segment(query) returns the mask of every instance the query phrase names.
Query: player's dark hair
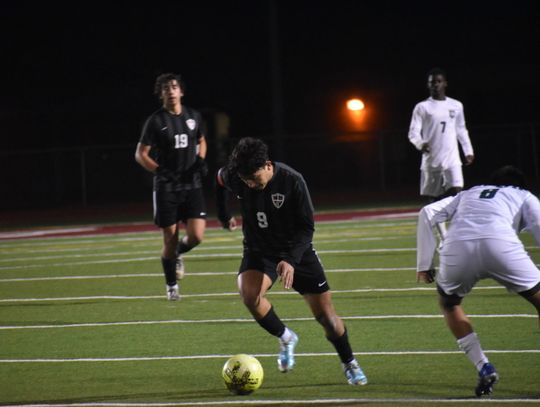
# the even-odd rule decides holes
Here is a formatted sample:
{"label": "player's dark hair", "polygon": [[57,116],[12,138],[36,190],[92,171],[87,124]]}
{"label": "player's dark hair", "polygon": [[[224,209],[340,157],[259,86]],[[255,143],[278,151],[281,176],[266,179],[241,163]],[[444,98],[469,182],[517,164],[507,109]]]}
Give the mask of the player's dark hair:
{"label": "player's dark hair", "polygon": [[158,76],[155,81],[154,88],[154,94],[160,97],[162,89],[164,85],[171,81],[176,80],[181,88],[182,92],[185,92],[185,85],[182,79],[180,74],[170,73],[163,73]]}
{"label": "player's dark hair", "polygon": [[443,76],[444,79],[447,80],[447,76],[446,72],[442,69],[438,67],[434,67],[436,68],[433,68],[428,72],[427,77],[440,75]]}
{"label": "player's dark hair", "polygon": [[239,175],[248,177],[254,174],[258,170],[264,166],[269,159],[267,145],[262,140],[250,137],[246,137],[241,139],[235,147],[230,156],[228,166],[230,171]]}
{"label": "player's dark hair", "polygon": [[513,186],[524,189],[526,186],[526,181],[524,173],[519,169],[515,167],[510,165],[506,165],[496,170],[491,174],[490,179],[490,185],[505,186]]}

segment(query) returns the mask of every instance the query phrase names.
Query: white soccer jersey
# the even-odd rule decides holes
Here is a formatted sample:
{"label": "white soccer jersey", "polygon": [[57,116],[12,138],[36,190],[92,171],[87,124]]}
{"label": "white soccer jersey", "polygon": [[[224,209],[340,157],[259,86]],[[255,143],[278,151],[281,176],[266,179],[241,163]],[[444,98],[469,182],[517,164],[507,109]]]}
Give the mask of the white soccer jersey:
{"label": "white soccer jersey", "polygon": [[445,245],[452,242],[457,241],[492,238],[509,242],[520,242],[517,234],[521,231],[525,230],[531,233],[540,247],[540,202],[537,197],[528,191],[513,187],[503,187],[488,185],[481,185],[459,193],[455,196],[446,198],[426,206],[419,213],[417,232],[417,272],[431,269],[437,243],[433,228],[437,223],[450,221],[450,225],[444,240]]}
{"label": "white soccer jersey", "polygon": [[436,100],[431,97],[417,104],[414,108],[408,135],[410,142],[420,151],[424,142],[429,144],[430,152],[422,155],[421,169],[436,169],[443,170],[462,164],[459,153],[458,140],[465,155],[474,155],[473,149],[465,122],[463,107],[462,103],[447,96],[445,100]]}

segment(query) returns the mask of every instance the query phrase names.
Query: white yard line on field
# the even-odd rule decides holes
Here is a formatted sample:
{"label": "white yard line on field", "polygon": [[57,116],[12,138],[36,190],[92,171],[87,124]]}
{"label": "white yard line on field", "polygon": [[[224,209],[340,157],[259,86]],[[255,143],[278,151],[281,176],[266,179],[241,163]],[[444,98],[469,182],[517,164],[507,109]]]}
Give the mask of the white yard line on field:
{"label": "white yard line on field", "polygon": [[[76,248],[72,248],[66,249],[60,248],[53,250],[41,251],[32,251],[32,257],[6,257],[0,259],[0,263],[19,262],[32,262],[38,260],[68,259],[73,258],[123,256],[135,255],[139,256],[144,255],[156,254],[159,250],[157,246],[155,250],[127,251],[120,252],[120,251],[89,253],[84,253],[85,251],[98,251],[101,249],[92,247]],[[315,245],[333,244],[342,242],[394,240],[407,238],[405,237],[397,237],[352,237],[341,239],[334,239],[315,241]],[[223,250],[235,250],[242,251],[241,245],[236,244],[234,245],[223,245],[217,246],[205,245],[196,249],[201,257],[203,255],[199,252]],[[40,256],[33,256],[39,253],[64,253],[67,251],[71,252],[76,251],[82,251],[83,253],[69,254],[56,254]],[[111,250],[111,247],[106,247],[105,250]],[[188,259],[192,254],[186,256]],[[414,238],[412,235],[410,238]]]}
{"label": "white yard line on field", "polygon": [[[122,362],[145,361],[182,360],[217,359],[223,359],[225,360],[234,355],[220,354],[212,354],[208,355],[192,355],[176,356],[132,357],[104,358],[50,358],[28,359],[0,359],[0,364],[11,363],[62,363],[85,362]],[[405,351],[385,352],[381,351],[375,352],[355,352],[355,355],[362,356],[403,356],[412,355],[416,356],[425,355],[463,355],[463,352],[459,350],[453,351]],[[485,353],[510,354],[540,354],[540,349],[527,349],[523,350],[484,350]],[[321,352],[319,353],[294,353],[298,357],[326,357],[330,356],[335,357],[335,352]],[[274,358],[276,354],[254,354],[253,356],[257,358]]]}
{"label": "white yard line on field", "polygon": [[[4,266],[0,267],[0,270],[33,269],[39,268],[62,267],[86,265],[99,264],[130,263],[131,262],[156,261],[158,258],[157,254],[149,257],[145,257],[122,259],[99,260],[76,262],[35,264],[16,266]],[[318,250],[317,254],[346,254],[399,252],[415,252],[416,248],[390,248],[386,249],[363,249],[341,250]],[[205,259],[212,258],[240,258],[242,254],[240,247],[238,253],[222,253],[200,254],[194,254],[186,255],[184,259],[192,259],[201,258]]]}
{"label": "white yard line on field", "polygon": [[[96,235],[55,236],[40,240],[12,240],[0,241],[0,248],[15,248],[26,247],[31,249],[35,247],[43,246],[68,245],[76,245],[84,243],[99,243],[122,242],[153,240],[161,240],[159,228],[154,231],[143,231],[116,233],[104,233]],[[230,232],[215,228],[206,228],[205,233],[206,237],[220,235],[232,237]]]}
{"label": "white yard line on field", "polygon": [[[97,264],[107,264],[154,261],[160,257],[153,251],[145,251],[137,254],[153,254],[152,256],[142,257],[135,257],[124,259],[109,259],[85,261],[73,262],[51,263],[20,265],[1,266],[0,270],[36,269],[37,268],[64,267]],[[329,254],[358,254],[381,253],[412,253],[416,252],[416,248],[391,248],[357,249],[318,250],[316,252],[320,255]],[[240,246],[231,246],[239,251],[235,253],[203,253],[189,254],[185,255],[185,259],[231,258],[240,258],[242,255],[242,250]],[[114,253],[104,255],[95,254],[89,255],[59,256],[63,258],[74,257],[89,257],[94,256],[103,257],[115,255]],[[130,255],[134,253],[124,252],[116,255]],[[536,249],[535,247],[526,247],[527,250]],[[23,261],[16,258],[14,261]],[[30,258],[25,261],[33,260]]]}
{"label": "white yard line on field", "polygon": [[[146,321],[128,321],[67,324],[33,325],[5,326],[0,326],[0,330],[17,330],[40,329],[80,328],[91,327],[137,326],[152,325],[186,324],[207,324],[250,323],[254,321],[249,318],[222,318],[220,319],[188,320],[168,320]],[[440,319],[444,317],[440,314],[422,315],[378,315],[356,316],[342,316],[342,320],[372,320],[395,319]],[[537,318],[537,315],[531,314],[471,314],[470,317],[479,319],[504,318]],[[288,322],[300,322],[313,321],[313,317],[300,317],[298,318],[283,318],[282,320]]]}
{"label": "white yard line on field", "polygon": [[[102,296],[92,296],[70,297],[38,298],[22,298],[0,299],[0,303],[38,302],[45,301],[70,301],[93,300],[112,299],[125,300],[148,299],[163,299],[163,295],[139,296],[117,296],[106,295]],[[345,290],[332,290],[332,294],[355,293],[386,292],[409,292],[418,291],[431,292],[435,291],[434,287],[412,287],[408,288],[369,288]],[[213,293],[191,294],[182,294],[181,298],[221,297],[219,296],[237,296],[238,292],[230,292],[228,293]],[[475,287],[475,290],[499,290],[506,289],[502,286],[483,286],[479,287]],[[294,291],[273,291],[268,295],[299,295]]]}
{"label": "white yard line on field", "polygon": [[[63,280],[101,279],[132,278],[147,278],[149,277],[160,278],[164,277],[162,273],[140,273],[138,274],[125,274],[103,275],[92,275],[70,276],[41,277],[13,278],[0,279],[0,283],[17,282],[50,281]],[[327,273],[339,273],[362,272],[377,271],[375,272],[386,271],[412,271],[416,269],[412,267],[402,267],[400,268],[361,268],[327,269],[324,271]],[[224,275],[236,275],[238,271],[232,271],[228,272],[194,272],[189,274],[190,277],[215,276]]]}

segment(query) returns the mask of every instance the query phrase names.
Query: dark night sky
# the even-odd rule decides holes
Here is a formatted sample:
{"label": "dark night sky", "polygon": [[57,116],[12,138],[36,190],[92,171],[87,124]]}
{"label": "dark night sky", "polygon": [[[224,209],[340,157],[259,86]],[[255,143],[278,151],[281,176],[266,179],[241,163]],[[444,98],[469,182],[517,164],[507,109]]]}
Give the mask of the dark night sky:
{"label": "dark night sky", "polygon": [[[0,127],[4,149],[40,149],[48,147],[136,143],[144,118],[159,106],[152,93],[155,75],[168,71],[181,72],[187,83],[186,104],[196,108],[221,110],[230,114],[232,136],[263,135],[272,133],[272,78],[270,44],[270,0],[222,2],[200,1],[153,2],[139,7],[126,2],[106,5],[87,2],[60,7],[48,3],[38,6],[21,3],[3,3],[0,13],[0,32],[2,36],[2,90],[0,98]],[[533,1],[505,2],[502,8],[491,2],[458,3],[454,2],[370,2],[336,0],[331,2],[305,1],[277,1],[275,9],[281,79],[281,104],[284,132],[289,133],[321,133],[340,129],[338,111],[346,97],[357,95],[376,108],[377,114],[373,126],[380,129],[407,129],[413,105],[426,96],[425,74],[433,66],[445,67],[449,76],[448,94],[464,102],[469,125],[538,122],[538,55],[539,24]]]}

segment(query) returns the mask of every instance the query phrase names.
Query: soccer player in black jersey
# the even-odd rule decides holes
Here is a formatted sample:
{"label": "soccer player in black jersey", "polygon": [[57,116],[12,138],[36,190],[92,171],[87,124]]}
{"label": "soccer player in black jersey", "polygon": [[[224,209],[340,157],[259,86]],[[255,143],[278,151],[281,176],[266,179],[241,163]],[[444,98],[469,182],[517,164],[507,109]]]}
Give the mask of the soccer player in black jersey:
{"label": "soccer player in black jersey", "polygon": [[220,169],[217,174],[217,195],[218,217],[224,228],[231,230],[236,229],[236,219],[231,215],[228,205],[229,193],[233,193],[240,201],[244,239],[244,250],[238,276],[238,286],[243,302],[260,326],[271,334],[279,338],[280,348],[277,367],[283,372],[291,370],[295,364],[294,350],[299,337],[283,323],[265,295],[279,277],[286,289],[292,288],[304,297],[316,319],[323,327],[327,338],[334,346],[341,360],[346,377],[350,384],[367,384],[367,379],[354,356],[349,342],[346,328],[334,309],[329,286],[321,263],[312,245],[314,229],[313,208],[309,192],[302,175],[283,163],[269,161],[267,145],[259,139],[242,138],[231,154],[228,166]]}
{"label": "soccer player in black jersey", "polygon": [[[172,300],[180,299],[177,280],[182,278],[184,274],[183,254],[202,242],[206,224],[206,208],[202,188],[202,177],[206,175],[207,169],[204,159],[207,151],[207,147],[200,113],[182,104],[183,86],[180,75],[169,73],[157,76],[154,89],[162,103],[162,107],[147,118],[136,150],[135,159],[140,165],[154,174],[154,185],[153,189],[154,221],[163,231],[163,246],[161,260],[167,286],[167,299]],[[186,234],[179,240],[179,233],[182,222],[186,224]]]}

